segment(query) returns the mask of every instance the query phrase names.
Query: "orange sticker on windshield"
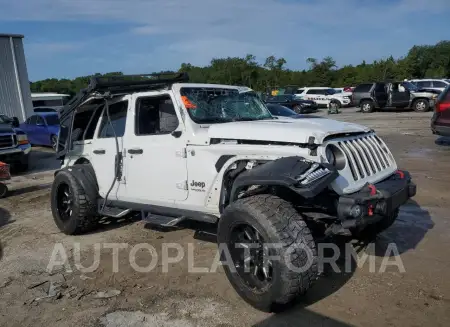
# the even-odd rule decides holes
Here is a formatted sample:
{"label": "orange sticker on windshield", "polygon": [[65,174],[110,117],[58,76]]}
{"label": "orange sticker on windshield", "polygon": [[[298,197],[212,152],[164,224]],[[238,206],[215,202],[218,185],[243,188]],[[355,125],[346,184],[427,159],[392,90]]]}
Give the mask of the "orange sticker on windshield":
{"label": "orange sticker on windshield", "polygon": [[181,96],[181,98],[185,107],[187,108],[185,109],[195,109],[198,107],[190,101],[187,97],[188,96]]}

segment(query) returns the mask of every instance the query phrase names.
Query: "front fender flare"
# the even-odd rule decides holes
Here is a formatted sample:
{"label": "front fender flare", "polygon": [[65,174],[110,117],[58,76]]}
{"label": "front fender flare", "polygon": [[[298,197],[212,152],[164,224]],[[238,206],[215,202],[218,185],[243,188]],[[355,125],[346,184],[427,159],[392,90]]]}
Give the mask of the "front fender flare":
{"label": "front fender flare", "polygon": [[236,200],[239,192],[245,187],[253,185],[270,186],[280,186],[288,188],[305,198],[313,198],[323,190],[338,177],[338,173],[334,166],[326,163],[320,163],[316,169],[324,168],[329,170],[329,173],[323,177],[307,185],[299,185],[298,177],[308,171],[315,163],[298,156],[290,156],[281,158],[265,163],[254,168],[243,172],[237,176],[233,184],[230,194],[230,203]]}

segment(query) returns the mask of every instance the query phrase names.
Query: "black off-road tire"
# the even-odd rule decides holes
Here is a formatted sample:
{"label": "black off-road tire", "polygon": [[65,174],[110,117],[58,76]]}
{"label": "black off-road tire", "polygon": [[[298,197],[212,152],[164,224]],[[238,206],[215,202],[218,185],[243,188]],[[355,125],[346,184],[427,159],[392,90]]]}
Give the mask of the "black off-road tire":
{"label": "black off-road tire", "polygon": [[[234,227],[240,224],[249,224],[259,232],[267,243],[277,243],[283,246],[275,251],[281,259],[274,262],[272,269],[273,276],[271,285],[261,292],[256,291],[248,286],[237,272],[231,270],[222,256],[223,266],[228,279],[238,294],[248,303],[259,310],[267,312],[278,311],[297,297],[305,293],[312,285],[318,276],[317,248],[309,229],[302,218],[290,203],[276,196],[262,194],[238,200],[225,209],[219,221],[218,232],[218,244],[229,244],[231,233]],[[297,272],[289,268],[288,264],[304,268],[302,272]]]}
{"label": "black off-road tire", "polygon": [[[84,233],[92,230],[95,226],[97,221],[96,212],[97,212],[96,199],[90,199],[86,192],[74,176],[69,171],[63,170],[56,175],[51,190],[51,203],[53,218],[58,228],[66,235],[75,235]],[[58,193],[60,190],[61,185],[66,185],[70,188],[70,193],[73,203],[72,213],[68,219],[64,220],[58,207]]]}
{"label": "black off-road tire", "polygon": [[414,101],[412,107],[414,111],[419,112],[428,112],[430,108],[430,104],[428,100],[424,99],[418,99]]}
{"label": "black off-road tire", "polygon": [[376,238],[376,236],[389,228],[394,223],[397,218],[399,213],[399,209],[396,209],[394,212],[387,216],[384,216],[382,219],[375,223],[367,226],[367,227],[361,230],[353,232],[353,236],[360,240],[365,240],[370,241]]}
{"label": "black off-road tire", "polygon": [[4,198],[6,197],[8,193],[8,189],[7,185],[1,182],[0,183],[0,198]]}
{"label": "black off-road tire", "polygon": [[366,113],[372,113],[374,111],[375,107],[373,101],[367,100],[365,100],[360,103],[361,112]]}

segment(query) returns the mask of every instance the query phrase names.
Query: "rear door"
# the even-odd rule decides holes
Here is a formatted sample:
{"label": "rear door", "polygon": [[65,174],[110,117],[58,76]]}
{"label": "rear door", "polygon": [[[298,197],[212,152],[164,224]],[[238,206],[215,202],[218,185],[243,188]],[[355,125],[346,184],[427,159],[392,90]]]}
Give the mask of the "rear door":
{"label": "rear door", "polygon": [[372,91],[373,96],[377,103],[378,107],[382,108],[386,106],[388,101],[388,94],[386,90],[386,84],[384,83],[375,83],[375,85]]}
{"label": "rear door", "polygon": [[326,90],[328,89],[308,89],[305,94],[304,99],[309,100],[315,101],[317,104],[323,106],[328,104],[328,98],[326,95]]}
{"label": "rear door", "polygon": [[[125,179],[120,174],[116,176],[116,168],[118,158],[122,155],[123,143],[123,137],[125,132],[126,120],[130,103],[130,96],[124,96],[109,103],[109,118],[105,107],[103,110],[96,129],[92,143],[90,159],[95,171],[99,187],[99,194],[103,197],[111,190],[107,199],[117,200],[120,193],[124,191],[124,185]],[[114,181],[114,187],[111,187]]]}

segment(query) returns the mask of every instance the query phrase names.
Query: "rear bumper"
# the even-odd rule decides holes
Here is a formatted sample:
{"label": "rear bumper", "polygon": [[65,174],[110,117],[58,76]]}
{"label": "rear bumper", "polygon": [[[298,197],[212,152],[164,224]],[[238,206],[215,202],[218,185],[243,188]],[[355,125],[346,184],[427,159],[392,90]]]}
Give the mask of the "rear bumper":
{"label": "rear bumper", "polygon": [[431,130],[433,134],[441,136],[450,136],[450,125],[438,125],[432,120],[431,126]]}
{"label": "rear bumper", "polygon": [[393,213],[402,205],[408,201],[412,197],[416,194],[416,186],[411,180],[410,174],[406,171],[397,171],[397,173],[392,175],[388,179],[373,185],[368,185],[358,192],[349,195],[341,196],[338,201],[337,211],[338,217],[345,228],[362,227],[372,224]]}

